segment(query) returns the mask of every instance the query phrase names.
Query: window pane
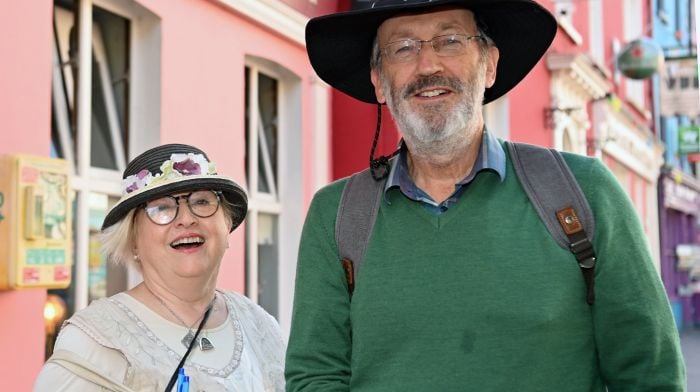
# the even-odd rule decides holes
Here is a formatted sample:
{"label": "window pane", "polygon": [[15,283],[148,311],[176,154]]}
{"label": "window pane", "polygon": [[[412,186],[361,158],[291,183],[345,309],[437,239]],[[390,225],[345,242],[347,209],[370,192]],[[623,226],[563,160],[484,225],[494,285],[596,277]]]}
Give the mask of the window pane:
{"label": "window pane", "polygon": [[[258,189],[260,192],[270,193],[273,186],[277,189],[277,167],[278,127],[278,81],[264,74],[260,73],[258,77],[259,90],[258,95],[260,119],[260,124],[263,130],[259,143],[258,172],[259,176]],[[270,172],[266,172],[266,159]]]}
{"label": "window pane", "polygon": [[270,187],[268,184],[268,180],[265,175],[264,166],[263,164],[264,156],[261,145],[259,143],[258,148],[258,191],[262,193],[271,193]]}
{"label": "window pane", "polygon": [[245,66],[244,77],[244,83],[245,87],[244,90],[245,126],[244,130],[245,140],[245,172],[247,176],[248,183],[250,183],[249,152],[249,144],[250,110],[249,98],[250,80],[250,68]]}
{"label": "window pane", "polygon": [[116,158],[112,146],[109,125],[107,118],[107,108],[105,104],[104,97],[105,92],[101,82],[101,76],[99,70],[99,66],[93,57],[92,100],[92,114],[91,128],[92,132],[91,139],[91,166],[117,170]]}
{"label": "window pane", "polygon": [[279,250],[278,229],[278,216],[267,214],[260,214],[258,218],[258,289],[258,303],[276,318],[278,314],[278,254]]}
{"label": "window pane", "polygon": [[93,14],[95,34],[93,35],[92,107],[91,166],[110,169],[119,169],[118,162],[123,162],[126,155],[124,148],[127,144],[126,136],[128,132],[125,126],[128,122],[127,113],[129,59],[128,54],[129,20],[95,7]]}
{"label": "window pane", "polygon": [[75,50],[76,45],[71,43],[75,36],[72,32],[74,21],[73,15],[70,10],[60,7],[54,7],[54,38],[52,78],[52,131],[51,136],[52,144],[51,156],[66,159],[72,159],[75,149],[74,142],[75,136],[72,127],[74,123],[73,100],[73,92],[74,86],[73,77],[74,65],[71,61],[71,50]]}
{"label": "window pane", "polygon": [[[102,38],[104,43],[107,60],[106,64],[111,75],[112,89],[116,107],[119,114],[119,122],[125,130],[128,123],[128,103],[129,81],[130,58],[129,56],[130,44],[129,38],[130,34],[130,20],[111,13],[95,6],[94,17],[94,22],[99,25]],[[122,135],[126,136],[128,132],[124,131]]]}
{"label": "window pane", "polygon": [[[124,163],[126,155],[128,114],[128,100],[129,44],[130,24],[129,20],[94,6],[93,19],[94,32],[91,43],[93,56],[92,80],[90,94],[92,106],[91,127],[91,166],[109,169],[120,169],[119,165]],[[59,66],[54,68],[52,127],[52,141],[55,154],[60,157],[77,156],[75,149],[74,111],[75,82],[78,78],[77,58],[78,50],[77,33],[72,9],[55,6],[54,11],[54,28]]]}
{"label": "window pane", "polygon": [[[58,130],[60,126],[56,117],[58,108],[54,105],[52,105],[52,121],[51,144],[50,157],[55,158],[61,158],[66,159],[65,149],[71,146],[63,146],[61,140],[60,131],[65,133],[64,137],[69,137],[70,133],[70,129],[65,129],[62,131]],[[68,118],[69,113],[65,112],[64,115]]]}

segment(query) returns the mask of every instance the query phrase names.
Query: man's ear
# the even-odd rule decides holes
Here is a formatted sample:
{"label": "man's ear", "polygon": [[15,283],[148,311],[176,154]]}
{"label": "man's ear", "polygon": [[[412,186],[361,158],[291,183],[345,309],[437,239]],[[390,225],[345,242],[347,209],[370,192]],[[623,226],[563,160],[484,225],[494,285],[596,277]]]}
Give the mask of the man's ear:
{"label": "man's ear", "polygon": [[383,104],[386,102],[385,96],[382,88],[382,84],[379,78],[378,72],[374,69],[371,69],[371,74],[370,72],[371,80],[371,81],[374,87],[376,98],[378,103]]}
{"label": "man's ear", "polygon": [[497,66],[500,54],[498,48],[494,46],[489,46],[487,51],[486,68],[485,87],[488,88],[492,87],[495,82],[497,74]]}

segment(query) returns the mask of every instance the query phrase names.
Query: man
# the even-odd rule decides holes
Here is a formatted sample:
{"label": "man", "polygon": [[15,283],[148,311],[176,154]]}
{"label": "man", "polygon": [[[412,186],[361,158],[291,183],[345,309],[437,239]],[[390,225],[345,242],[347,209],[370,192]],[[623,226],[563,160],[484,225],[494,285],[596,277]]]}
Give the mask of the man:
{"label": "man", "polygon": [[313,68],[329,84],[362,101],[388,105],[404,140],[398,157],[391,161],[381,203],[354,291],[350,298],[335,239],[336,214],[346,179],[329,185],[315,194],[301,239],[293,319],[286,364],[287,390],[292,391],[684,391],[685,371],[671,311],[632,205],[610,172],[598,160],[566,153],[565,158],[590,203],[595,217],[593,244],[598,257],[595,273],[595,304],[587,305],[584,281],[572,254],[555,244],[520,185],[503,143],[485,130],[481,107],[514,87],[544,54],[556,33],[556,22],[549,12],[531,0],[376,0],[371,8],[311,19],[307,27],[307,46]]}

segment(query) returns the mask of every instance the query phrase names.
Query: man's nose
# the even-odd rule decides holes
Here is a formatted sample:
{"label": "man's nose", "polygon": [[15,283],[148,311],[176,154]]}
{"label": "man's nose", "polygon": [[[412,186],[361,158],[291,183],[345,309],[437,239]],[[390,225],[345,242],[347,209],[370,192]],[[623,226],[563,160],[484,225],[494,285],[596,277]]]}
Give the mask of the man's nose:
{"label": "man's nose", "polygon": [[431,75],[442,71],[443,69],[442,57],[438,56],[433,47],[431,42],[423,42],[417,56],[416,60],[418,72],[422,75]]}

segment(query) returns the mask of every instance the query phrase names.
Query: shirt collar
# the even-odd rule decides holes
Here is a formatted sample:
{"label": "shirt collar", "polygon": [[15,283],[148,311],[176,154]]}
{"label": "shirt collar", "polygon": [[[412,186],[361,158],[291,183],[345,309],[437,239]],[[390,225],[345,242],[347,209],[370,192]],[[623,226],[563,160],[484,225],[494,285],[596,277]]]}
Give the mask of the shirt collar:
{"label": "shirt collar", "polygon": [[[459,181],[456,185],[463,185],[472,181],[478,172],[485,170],[490,170],[495,172],[499,177],[501,182],[505,181],[506,171],[506,157],[503,147],[497,137],[489,132],[484,128],[481,146],[476,160],[471,172],[463,179]],[[416,199],[416,186],[409,174],[407,163],[407,157],[408,151],[403,141],[401,141],[400,151],[397,157],[391,161],[391,167],[385,187],[384,192],[386,193],[390,188],[399,187],[404,194],[410,198]]]}

